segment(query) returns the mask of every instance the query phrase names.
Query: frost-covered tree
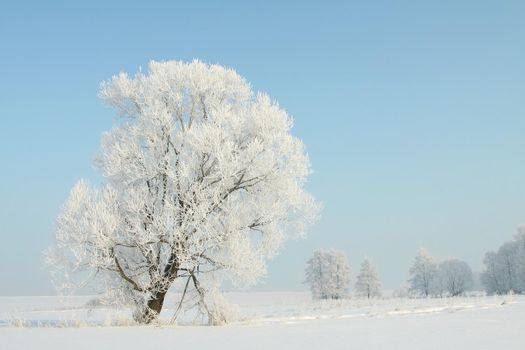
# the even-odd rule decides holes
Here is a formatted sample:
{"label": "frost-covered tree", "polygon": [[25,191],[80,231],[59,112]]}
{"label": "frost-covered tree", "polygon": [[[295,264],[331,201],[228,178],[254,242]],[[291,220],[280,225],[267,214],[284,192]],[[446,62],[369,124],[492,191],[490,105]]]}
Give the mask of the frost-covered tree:
{"label": "frost-covered tree", "polygon": [[485,256],[484,262],[485,266],[485,270],[482,274],[482,282],[485,289],[488,294],[506,294],[510,292],[517,293],[523,293],[525,290],[525,236],[523,231],[519,230],[518,234],[514,240],[503,244],[496,252],[488,252]]}
{"label": "frost-covered tree", "polygon": [[426,297],[434,293],[437,274],[437,264],[433,258],[425,248],[421,248],[416,256],[413,264],[409,271],[410,276],[409,281],[410,286],[409,290],[413,293]]}
{"label": "frost-covered tree", "polygon": [[378,275],[374,266],[373,266],[368,258],[365,258],[362,262],[359,275],[357,276],[357,280],[355,286],[355,291],[358,296],[363,296],[368,298],[377,297],[381,296],[381,288],[379,280]]}
{"label": "frost-covered tree", "polygon": [[497,258],[496,262],[500,275],[501,280],[503,284],[503,288],[507,294],[509,292],[519,293],[520,291],[519,270],[519,248],[517,242],[505,242],[498,250],[496,257]]}
{"label": "frost-covered tree", "polygon": [[309,259],[305,270],[306,278],[306,283],[309,284],[312,295],[314,299],[339,299],[348,297],[350,280],[350,270],[345,253],[334,250],[326,250],[322,249],[314,252],[313,257]]}
{"label": "frost-covered tree", "polygon": [[482,285],[485,290],[489,295],[496,294],[504,294],[508,292],[506,286],[505,279],[500,266],[498,259],[497,253],[493,252],[486,252],[483,262],[485,266],[485,271],[482,272],[481,277],[481,281]]}
{"label": "frost-covered tree", "polygon": [[525,226],[518,227],[518,232],[514,240],[517,244],[516,271],[516,277],[517,283],[516,281],[517,292],[521,293],[525,293]]}
{"label": "frost-covered tree", "polygon": [[442,284],[442,288],[451,296],[457,296],[461,295],[471,287],[473,283],[473,274],[471,268],[466,262],[455,259],[449,259],[440,263],[438,268],[439,280]]}
{"label": "frost-covered tree", "polygon": [[216,297],[208,298],[224,277],[240,285],[254,284],[265,272],[265,261],[274,255],[288,236],[302,236],[317,214],[318,206],[303,187],[310,172],[310,164],[301,141],[291,135],[292,118],[264,93],[253,94],[249,83],[233,70],[196,61],[190,63],[172,62],[150,62],[148,73],[140,72],[133,77],[123,73],[102,84],[100,96],[122,116],[115,127],[103,135],[100,153],[96,160],[104,178],[103,184],[97,189],[82,180],[74,187],[58,218],[55,244],[48,255],[55,276],[65,281],[60,287],[70,287],[86,281],[113,300],[136,305],[135,318],[140,322],[149,322],[157,317],[162,308],[165,295],[174,283],[180,281],[181,291],[194,293],[197,305],[211,324],[223,322],[224,315],[215,306]]}

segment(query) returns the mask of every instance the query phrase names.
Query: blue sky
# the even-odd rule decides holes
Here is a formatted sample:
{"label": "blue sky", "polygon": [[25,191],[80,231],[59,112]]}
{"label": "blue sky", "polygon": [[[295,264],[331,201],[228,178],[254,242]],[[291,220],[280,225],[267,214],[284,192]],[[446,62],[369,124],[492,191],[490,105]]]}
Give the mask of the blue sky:
{"label": "blue sky", "polygon": [[294,133],[305,142],[315,170],[308,187],[324,205],[322,218],[304,241],[290,241],[270,265],[268,278],[257,288],[268,290],[302,290],[304,262],[316,247],[334,247],[347,252],[354,274],[365,254],[376,264],[385,288],[398,288],[407,279],[407,270],[418,248],[425,246],[438,258],[455,257],[468,261],[476,271],[482,269],[482,255],[512,237],[518,225],[525,223],[525,20],[525,1],[413,1],[225,2],[139,1],[106,1],[3,1],[0,5],[0,185],[0,294],[53,294],[47,273],[41,267],[41,252],[52,240],[54,220],[71,187],[80,178],[101,180],[91,163],[103,131],[111,127],[115,114],[97,98],[99,83],[121,71],[134,72],[150,60],[190,60],[195,58],[232,67],[251,82],[256,90],[269,92],[295,119]]}

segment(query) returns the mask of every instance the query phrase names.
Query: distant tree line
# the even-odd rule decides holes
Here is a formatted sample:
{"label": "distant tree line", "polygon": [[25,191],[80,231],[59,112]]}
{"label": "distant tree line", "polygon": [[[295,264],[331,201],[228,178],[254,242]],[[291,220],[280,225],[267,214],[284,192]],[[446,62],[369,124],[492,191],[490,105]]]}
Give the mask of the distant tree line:
{"label": "distant tree line", "polygon": [[[426,249],[422,248],[418,252],[409,271],[408,288],[394,294],[399,296],[418,297],[454,297],[463,295],[474,287],[474,275],[470,266],[464,261],[453,258],[437,262]],[[485,254],[484,261],[485,269],[481,274],[479,279],[484,290],[488,295],[513,293],[518,294],[525,294],[525,226],[519,228],[513,240],[505,243],[496,251],[490,251]],[[307,261],[305,284],[309,284],[314,299],[339,299],[349,297],[351,277],[350,268],[345,254],[339,251],[322,249],[314,252],[314,256]],[[357,296],[372,298],[381,296],[381,287],[376,270],[369,259],[365,258],[362,263],[354,288]]]}

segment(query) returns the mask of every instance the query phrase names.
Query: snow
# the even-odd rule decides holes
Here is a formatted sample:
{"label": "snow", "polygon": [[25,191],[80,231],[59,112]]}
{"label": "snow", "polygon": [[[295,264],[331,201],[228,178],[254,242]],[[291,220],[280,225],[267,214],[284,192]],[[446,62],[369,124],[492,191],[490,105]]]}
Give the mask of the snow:
{"label": "snow", "polygon": [[[193,325],[191,317],[186,317],[178,326],[108,326],[110,319],[124,321],[130,316],[128,312],[119,312],[101,306],[89,311],[86,305],[93,297],[76,297],[63,301],[56,297],[0,297],[0,349],[137,349],[148,348],[235,349],[390,349],[523,349],[525,342],[525,296],[445,298],[441,299],[353,299],[342,301],[312,301],[308,293],[286,292],[245,293],[226,293],[226,298],[238,304],[239,312],[238,322],[226,326],[214,327]],[[175,295],[170,295],[162,318],[167,322],[174,309]]]}

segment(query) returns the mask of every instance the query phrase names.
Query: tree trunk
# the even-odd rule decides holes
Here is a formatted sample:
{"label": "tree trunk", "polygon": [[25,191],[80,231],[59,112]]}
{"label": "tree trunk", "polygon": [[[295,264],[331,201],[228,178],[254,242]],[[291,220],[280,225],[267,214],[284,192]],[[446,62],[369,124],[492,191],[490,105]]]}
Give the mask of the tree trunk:
{"label": "tree trunk", "polygon": [[158,292],[147,302],[147,306],[143,307],[135,312],[134,318],[137,322],[141,323],[148,324],[155,320],[161,312],[166,292]]}
{"label": "tree trunk", "polygon": [[175,255],[172,251],[168,264],[164,268],[163,277],[168,279],[168,288],[162,288],[156,287],[162,291],[156,292],[147,302],[146,306],[141,307],[140,309],[136,311],[134,317],[137,322],[142,323],[148,324],[155,320],[161,312],[163,305],[165,296],[169,288],[175,280],[179,269],[179,265]]}
{"label": "tree trunk", "polygon": [[166,292],[160,292],[156,294],[154,298],[150,299],[147,304],[148,308],[154,312],[158,315],[161,312]]}

